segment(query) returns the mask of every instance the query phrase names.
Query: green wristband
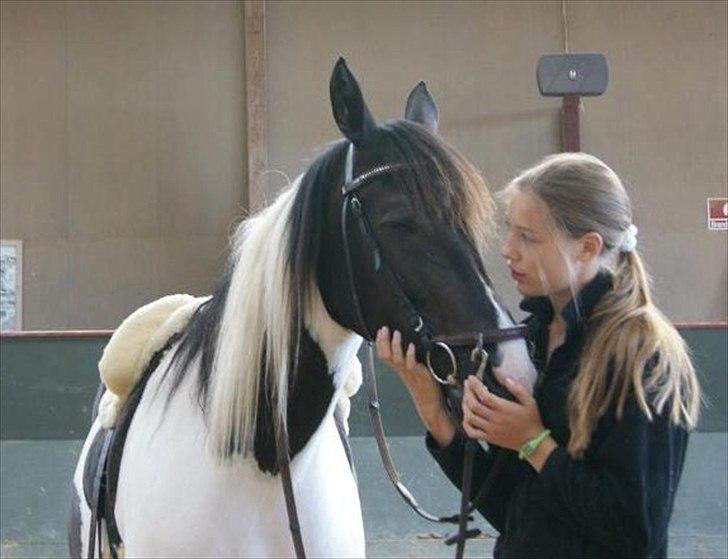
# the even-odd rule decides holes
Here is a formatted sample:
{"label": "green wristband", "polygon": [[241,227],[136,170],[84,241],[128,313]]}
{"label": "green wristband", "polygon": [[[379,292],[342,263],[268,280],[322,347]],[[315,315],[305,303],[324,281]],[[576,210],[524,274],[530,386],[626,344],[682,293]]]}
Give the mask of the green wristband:
{"label": "green wristband", "polygon": [[537,448],[544,439],[548,437],[551,433],[549,429],[544,429],[542,432],[533,438],[527,441],[519,448],[519,452],[518,456],[520,460],[524,460],[528,458]]}

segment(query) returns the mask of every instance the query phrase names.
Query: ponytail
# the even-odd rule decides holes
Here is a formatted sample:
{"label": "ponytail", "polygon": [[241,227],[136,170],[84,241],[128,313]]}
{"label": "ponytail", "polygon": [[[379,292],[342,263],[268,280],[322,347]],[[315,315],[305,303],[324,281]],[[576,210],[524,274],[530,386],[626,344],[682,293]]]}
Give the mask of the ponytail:
{"label": "ponytail", "polygon": [[672,423],[691,429],[697,425],[701,393],[685,342],[670,322],[652,302],[649,276],[638,253],[633,251],[619,253],[613,275],[613,288],[601,299],[589,320],[587,341],[585,345],[578,374],[571,387],[568,401],[571,435],[567,450],[573,458],[582,458],[598,421],[615,403],[617,418],[622,417],[627,399],[631,394],[644,414],[651,420],[654,413],[661,414],[667,405]]}

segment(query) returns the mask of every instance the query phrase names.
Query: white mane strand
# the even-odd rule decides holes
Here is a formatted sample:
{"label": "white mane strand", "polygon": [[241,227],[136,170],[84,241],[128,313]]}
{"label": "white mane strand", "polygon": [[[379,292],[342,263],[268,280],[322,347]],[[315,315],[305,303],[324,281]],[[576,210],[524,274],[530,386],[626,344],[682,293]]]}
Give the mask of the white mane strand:
{"label": "white mane strand", "polygon": [[209,398],[207,406],[209,419],[209,443],[214,455],[222,459],[239,454],[244,456],[253,449],[262,364],[268,372],[266,394],[270,394],[275,404],[276,425],[287,420],[287,399],[290,355],[296,341],[291,335],[294,330],[295,291],[290,284],[285,258],[285,237],[290,210],[300,178],[278,196],[275,202],[239,226],[232,239],[232,255],[234,266],[216,342],[215,356],[213,361]]}

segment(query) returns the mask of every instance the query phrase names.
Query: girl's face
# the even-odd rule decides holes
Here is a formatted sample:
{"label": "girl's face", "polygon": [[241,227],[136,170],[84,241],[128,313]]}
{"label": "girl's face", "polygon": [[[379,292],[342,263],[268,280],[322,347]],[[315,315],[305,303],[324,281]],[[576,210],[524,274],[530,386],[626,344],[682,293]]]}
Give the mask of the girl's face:
{"label": "girl's face", "polygon": [[[507,261],[518,290],[523,296],[547,296],[555,300],[565,299],[567,302],[571,297],[571,278],[577,279],[580,275],[582,247],[580,241],[569,238],[557,228],[547,207],[537,196],[515,189],[510,198],[506,212],[506,220],[507,230],[502,248],[502,255]],[[574,275],[570,276],[570,267]]]}

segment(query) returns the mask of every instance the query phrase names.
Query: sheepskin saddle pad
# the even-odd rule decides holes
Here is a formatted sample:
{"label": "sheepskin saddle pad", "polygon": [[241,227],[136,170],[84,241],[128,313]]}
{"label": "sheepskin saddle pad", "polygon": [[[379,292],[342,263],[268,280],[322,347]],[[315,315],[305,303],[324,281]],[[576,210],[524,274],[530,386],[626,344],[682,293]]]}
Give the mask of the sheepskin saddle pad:
{"label": "sheepskin saddle pad", "polygon": [[208,297],[195,297],[185,294],[176,294],[163,297],[138,309],[125,319],[115,331],[105,348],[99,363],[100,376],[107,389],[101,399],[99,406],[99,418],[104,428],[110,428],[115,426],[125,403],[136,383],[156,352],[163,348],[170,338],[184,330],[195,311]]}

